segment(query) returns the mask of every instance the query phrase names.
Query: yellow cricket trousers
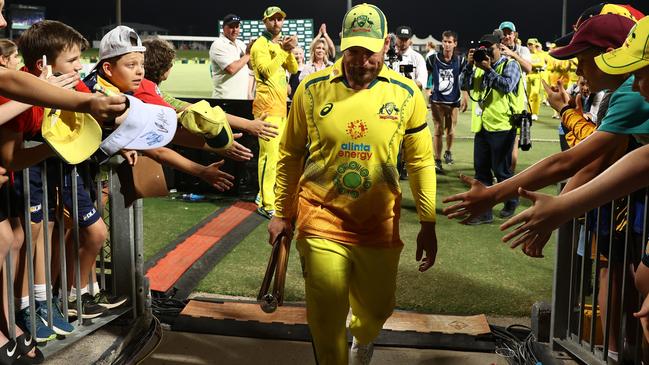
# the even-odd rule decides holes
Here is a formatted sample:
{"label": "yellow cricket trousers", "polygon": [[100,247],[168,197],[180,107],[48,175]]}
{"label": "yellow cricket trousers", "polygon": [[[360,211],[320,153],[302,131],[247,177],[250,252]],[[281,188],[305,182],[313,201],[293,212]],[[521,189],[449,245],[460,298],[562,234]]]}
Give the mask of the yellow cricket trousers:
{"label": "yellow cricket trousers", "polygon": [[532,73],[527,75],[527,92],[529,103],[530,103],[531,113],[537,115],[539,114],[541,101],[541,88],[542,90],[541,77],[542,75],[539,73]]}
{"label": "yellow cricket trousers", "polygon": [[286,118],[277,116],[269,116],[264,120],[277,126],[278,135],[268,141],[262,139],[258,139],[259,143],[258,166],[258,176],[259,192],[255,201],[258,206],[269,212],[274,212],[275,208],[275,195],[274,190],[276,178],[276,171],[279,155],[279,146],[286,122]]}
{"label": "yellow cricket trousers", "polygon": [[349,326],[350,332],[362,344],[370,343],[377,337],[383,325],[392,313],[395,303],[396,280],[399,258],[402,247],[387,248],[347,245],[321,238],[310,237],[297,240],[297,246],[300,256],[305,284],[307,308],[307,318],[317,359],[318,365],[347,365],[349,348],[347,344],[346,327],[346,319],[351,305],[352,314]]}

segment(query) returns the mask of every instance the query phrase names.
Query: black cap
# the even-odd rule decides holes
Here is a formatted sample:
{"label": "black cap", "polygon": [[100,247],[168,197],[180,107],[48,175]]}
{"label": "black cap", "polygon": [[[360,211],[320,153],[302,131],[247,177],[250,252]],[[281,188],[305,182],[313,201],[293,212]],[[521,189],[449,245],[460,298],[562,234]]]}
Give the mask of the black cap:
{"label": "black cap", "polygon": [[491,45],[495,44],[500,43],[500,37],[499,37],[496,35],[489,33],[491,34],[486,34],[481,37],[479,42],[481,45],[485,45],[486,44]]}
{"label": "black cap", "polygon": [[399,26],[396,30],[395,35],[399,38],[405,39],[409,39],[413,36],[413,32],[411,28],[407,26]]}
{"label": "black cap", "polygon": [[235,23],[240,23],[241,21],[240,17],[236,15],[232,14],[227,14],[223,19],[223,25],[229,25]]}

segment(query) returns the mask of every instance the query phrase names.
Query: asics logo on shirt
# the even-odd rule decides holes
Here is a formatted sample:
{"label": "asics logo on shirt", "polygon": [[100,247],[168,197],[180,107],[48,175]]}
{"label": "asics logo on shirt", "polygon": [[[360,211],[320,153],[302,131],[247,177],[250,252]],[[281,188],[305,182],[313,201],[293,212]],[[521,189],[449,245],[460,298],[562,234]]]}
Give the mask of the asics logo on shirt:
{"label": "asics logo on shirt", "polygon": [[319,114],[321,118],[327,115],[331,111],[333,107],[333,103],[327,103],[321,110]]}

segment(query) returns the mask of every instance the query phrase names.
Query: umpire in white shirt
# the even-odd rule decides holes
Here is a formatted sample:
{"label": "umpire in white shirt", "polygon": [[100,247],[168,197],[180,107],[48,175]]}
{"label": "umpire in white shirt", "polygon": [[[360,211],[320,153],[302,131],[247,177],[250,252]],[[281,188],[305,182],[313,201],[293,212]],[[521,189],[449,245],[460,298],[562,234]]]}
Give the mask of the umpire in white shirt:
{"label": "umpire in white shirt", "polygon": [[[396,29],[395,34],[397,38],[396,45],[397,52],[400,56],[401,60],[393,65],[394,70],[414,80],[417,85],[422,89],[427,86],[428,74],[425,59],[421,54],[413,50],[411,46],[413,33],[412,29],[407,26],[401,26]],[[410,64],[412,67],[412,71],[410,71]]]}
{"label": "umpire in white shirt", "polygon": [[211,63],[211,72],[213,84],[213,90],[212,97],[222,99],[248,99],[249,68],[247,66],[250,56],[245,43],[238,39],[240,32],[240,19],[237,15],[229,14],[223,18],[223,26],[220,37],[212,43],[209,54]]}

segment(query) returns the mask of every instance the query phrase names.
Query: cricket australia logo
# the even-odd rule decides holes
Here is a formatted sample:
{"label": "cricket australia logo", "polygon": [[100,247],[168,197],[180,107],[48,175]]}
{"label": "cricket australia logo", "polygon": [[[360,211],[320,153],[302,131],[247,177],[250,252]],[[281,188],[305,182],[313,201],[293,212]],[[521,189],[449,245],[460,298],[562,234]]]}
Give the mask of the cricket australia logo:
{"label": "cricket australia logo", "polygon": [[371,21],[367,15],[360,15],[356,17],[355,17],[351,24],[352,32],[371,32],[371,30],[374,25],[375,24]]}
{"label": "cricket australia logo", "polygon": [[338,166],[334,179],[334,184],[339,194],[346,194],[353,198],[358,198],[360,194],[370,189],[372,184],[369,174],[369,170],[358,163],[354,161],[342,164]]}
{"label": "cricket australia logo", "polygon": [[364,137],[367,134],[368,130],[366,123],[361,120],[354,120],[356,121],[349,122],[346,129],[346,132],[351,138],[356,139]]}
{"label": "cricket australia logo", "polygon": [[384,104],[383,104],[379,110],[378,114],[380,119],[389,119],[394,120],[398,119],[397,113],[398,114],[400,110],[396,105],[394,102],[389,102]]}

